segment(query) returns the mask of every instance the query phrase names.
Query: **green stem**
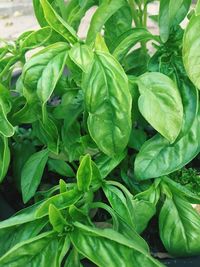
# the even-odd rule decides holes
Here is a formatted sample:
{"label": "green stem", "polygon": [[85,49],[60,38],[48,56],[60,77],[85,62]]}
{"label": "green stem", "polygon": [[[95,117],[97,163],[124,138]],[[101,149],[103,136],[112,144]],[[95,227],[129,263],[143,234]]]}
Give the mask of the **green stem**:
{"label": "green stem", "polygon": [[135,2],[134,0],[129,0],[129,4],[131,9],[132,16],[136,27],[139,27],[140,26],[140,22],[137,15],[137,11],[136,7]]}
{"label": "green stem", "polygon": [[143,25],[146,29],[147,25],[147,13],[148,15],[147,10],[147,4],[144,3],[143,17]]}

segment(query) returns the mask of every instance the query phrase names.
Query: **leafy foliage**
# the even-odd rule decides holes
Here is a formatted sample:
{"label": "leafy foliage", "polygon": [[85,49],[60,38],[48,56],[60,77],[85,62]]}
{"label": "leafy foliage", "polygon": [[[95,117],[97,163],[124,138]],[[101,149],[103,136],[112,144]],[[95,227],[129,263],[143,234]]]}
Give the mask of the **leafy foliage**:
{"label": "leafy foliage", "polygon": [[[200,2],[197,3],[195,11],[190,13],[191,0],[160,0],[159,14],[155,17],[160,31],[159,37],[150,32],[147,25],[148,11],[151,0],[68,0],[33,0],[35,14],[41,29],[25,32],[14,42],[0,41],[0,192],[11,206],[13,193],[18,212],[13,216],[0,222],[0,266],[53,266],[82,266],[85,258],[100,267],[110,266],[145,267],[163,266],[160,262],[153,258],[146,242],[140,235],[147,227],[155,215],[159,220],[159,231],[162,242],[168,252],[176,256],[200,255],[199,234],[200,216],[193,208],[191,204],[200,202],[199,191],[199,178],[195,171],[182,169],[200,153],[200,115],[198,90],[200,89],[199,48]],[[87,11],[95,5],[96,8],[90,23],[86,38],[82,40],[78,35],[78,28]],[[181,23],[187,17],[189,22],[185,30]],[[13,83],[13,77],[17,68],[21,72]]]}

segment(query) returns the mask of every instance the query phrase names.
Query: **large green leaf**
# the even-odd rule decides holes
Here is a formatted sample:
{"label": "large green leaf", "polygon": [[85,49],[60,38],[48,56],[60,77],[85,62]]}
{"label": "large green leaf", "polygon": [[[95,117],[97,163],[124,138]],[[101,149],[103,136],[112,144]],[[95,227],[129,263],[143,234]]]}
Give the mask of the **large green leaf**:
{"label": "large green leaf", "polygon": [[37,91],[38,96],[42,103],[46,103],[52,94],[59,79],[62,74],[65,64],[67,56],[68,45],[64,43],[56,43],[49,46],[42,50],[31,58],[25,65],[23,69],[23,82],[25,87],[31,92]]}
{"label": "large green leaf", "polygon": [[153,138],[144,143],[139,153],[136,157],[135,164],[135,173],[136,177],[140,180],[153,178],[165,175],[179,169],[184,166],[192,160],[200,151],[200,126],[199,128],[200,120],[200,113],[199,111],[192,126],[188,133],[182,137],[173,144],[170,144],[166,139],[159,135],[154,136]]}
{"label": "large green leaf", "polygon": [[188,24],[184,34],[183,45],[183,60],[186,71],[190,79],[199,90],[200,88],[200,53],[199,49],[200,35],[199,31],[200,23],[200,15],[194,16],[196,15],[193,15]]}
{"label": "large green leaf", "polygon": [[44,227],[47,223],[47,218],[40,218],[42,219],[35,220],[25,223],[23,223],[19,225],[3,228],[2,229],[0,225],[0,256],[1,256],[11,249],[13,247],[19,243],[35,236],[40,233],[40,232]]}
{"label": "large green leaf", "polygon": [[150,73],[146,73],[139,77],[139,82],[138,82],[140,94],[138,105],[140,111],[144,117],[157,131],[172,143],[173,143],[179,134],[182,127],[183,113],[183,108],[181,98],[178,90],[175,83],[169,78],[165,75],[157,72]]}
{"label": "large green leaf", "polygon": [[55,267],[59,266],[59,260],[62,249],[65,242],[65,238],[58,238],[54,232],[47,232],[36,237],[20,243],[18,244],[0,258],[0,265],[6,267],[17,267],[21,266],[34,267],[46,267],[50,266]]}
{"label": "large green leaf", "polygon": [[[75,223],[75,229],[70,235],[72,242],[77,250],[83,255],[89,259],[93,262],[98,266],[103,266],[117,267],[121,266],[132,267],[136,266],[139,267],[147,266],[149,267],[164,266],[151,257],[149,253],[146,249],[146,247],[141,246],[141,244],[127,238],[115,231],[111,229],[99,229],[86,226],[79,223]],[[98,251],[98,254],[95,252]],[[101,257],[98,256],[101,255]]]}
{"label": "large green leaf", "polygon": [[200,231],[200,217],[196,210],[193,209],[192,205],[183,199],[179,197],[174,195],[172,199],[168,197],[165,201],[160,213],[159,218],[159,223],[160,235],[163,243],[168,252],[173,255],[180,256],[198,255],[200,252],[200,245],[199,241]]}
{"label": "large green leaf", "polygon": [[48,159],[48,154],[49,154],[48,150],[42,150],[38,152],[37,152],[30,156],[30,157],[25,164],[22,170],[21,182],[21,186],[23,198],[23,200],[25,203],[29,201],[34,195],[40,183],[44,170],[46,164]]}
{"label": "large green leaf", "polygon": [[127,77],[119,63],[109,54],[109,53],[97,51],[95,54],[94,62],[90,69],[90,71],[84,74],[82,87],[84,91],[85,101],[86,108],[89,114],[88,119],[88,128],[91,136],[101,151],[108,155],[113,156],[123,151],[128,142],[131,129],[131,96],[129,90]]}

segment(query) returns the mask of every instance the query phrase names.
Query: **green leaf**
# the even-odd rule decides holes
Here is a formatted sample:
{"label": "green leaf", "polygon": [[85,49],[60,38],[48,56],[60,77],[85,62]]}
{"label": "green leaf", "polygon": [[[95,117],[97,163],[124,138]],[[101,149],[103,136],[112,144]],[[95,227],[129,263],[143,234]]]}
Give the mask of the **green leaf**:
{"label": "green leaf", "polygon": [[61,130],[62,136],[63,145],[63,149],[67,156],[69,160],[69,162],[72,162],[74,160],[79,160],[80,156],[83,156],[81,155],[85,154],[85,148],[81,139],[80,126],[78,122],[77,121],[71,125],[69,128],[69,123],[67,118],[64,122],[64,124]]}
{"label": "green leaf", "polygon": [[132,47],[141,41],[146,41],[144,42],[151,40],[156,39],[148,30],[141,28],[134,28],[136,29],[132,29],[122,34],[118,39],[113,46],[112,51],[111,51],[114,57],[119,61],[123,59]]}
{"label": "green leaf", "polygon": [[10,227],[2,228],[0,226],[0,256],[4,255],[4,254],[16,245],[21,242],[29,239],[38,235],[47,223],[47,218],[40,218],[42,219],[35,220],[25,223],[23,223],[19,225],[14,225]]}
{"label": "green leaf", "polygon": [[21,173],[24,165],[30,156],[36,152],[36,150],[34,144],[28,140],[24,140],[23,142],[17,142],[13,145],[12,150],[13,148],[13,159],[12,164],[13,178],[17,186],[17,188],[20,192],[21,190]]}
{"label": "green leaf", "polygon": [[178,136],[180,132],[182,126],[183,114],[183,108],[181,98],[178,90],[174,82],[169,78],[165,75],[157,72],[153,72],[151,73],[146,73],[139,77],[139,81],[138,83],[140,94],[138,105],[140,111],[146,120],[162,135],[172,144]]}
{"label": "green leaf", "polygon": [[124,152],[119,154],[114,157],[110,157],[104,154],[100,154],[96,159],[95,162],[101,174],[101,177],[104,178],[108,176],[111,171],[115,169],[126,156],[126,152],[124,150]]}
{"label": "green leaf", "polygon": [[173,172],[181,168],[191,161],[200,151],[200,144],[198,140],[200,140],[200,130],[199,126],[200,120],[200,114],[199,111],[191,128],[187,134],[182,137],[173,144],[170,144],[166,139],[159,135],[155,136],[146,142],[145,142],[136,158],[135,163],[135,174],[137,179],[141,180],[159,177]]}
{"label": "green leaf", "polygon": [[10,98],[11,98],[8,90],[1,84],[0,85],[0,134],[4,135],[6,137],[12,137],[10,136],[14,135],[14,129],[10,122],[8,120],[6,115],[8,114],[11,108]]}
{"label": "green leaf", "polygon": [[88,72],[92,63],[93,63],[94,58],[94,54],[92,50],[89,46],[85,45],[75,44],[77,45],[73,46],[69,52],[69,55],[72,60],[77,66],[81,68],[83,72]]}
{"label": "green leaf", "polygon": [[143,200],[139,200],[135,199],[133,202],[133,207],[135,220],[135,224],[137,233],[141,234],[147,227],[148,224],[150,220],[156,213],[156,209],[155,205],[148,201]]}
{"label": "green leaf", "polygon": [[83,94],[82,90],[75,90],[71,89],[71,90],[64,94],[63,95],[62,97],[61,104],[56,107],[53,112],[53,117],[57,119],[64,119],[65,121],[65,127],[68,128],[72,125],[81,113],[83,110]]}
{"label": "green leaf", "polygon": [[57,126],[51,118],[46,116],[47,117],[43,118],[43,122],[40,118],[37,122],[36,121],[33,125],[34,132],[35,134],[41,142],[47,146],[49,150],[50,151],[56,154],[60,153],[59,152],[59,145],[60,139]]}
{"label": "green leaf", "polygon": [[88,32],[86,40],[86,43],[90,45],[91,44],[95,41],[97,33],[98,33],[102,30],[101,29],[108,19],[116,12],[122,7],[126,5],[127,4],[126,1],[122,0],[118,0],[117,2],[114,0],[103,0],[99,7],[96,11],[92,18]]}
{"label": "green leaf", "polygon": [[38,218],[43,217],[47,215],[49,211],[49,207],[51,204],[55,206],[57,209],[61,210],[66,208],[74,204],[80,199],[81,195],[81,193],[75,188],[68,191],[51,197],[42,203],[42,204],[39,208],[36,213],[36,217]]}
{"label": "green leaf", "polygon": [[[86,257],[98,266],[105,266],[116,267],[123,266],[125,262],[127,267],[138,266],[136,267],[150,266],[148,267],[164,266],[151,257],[149,253],[146,249],[136,242],[127,238],[115,231],[111,229],[98,229],[83,225],[79,223],[75,223],[75,227],[74,232],[70,233],[70,237],[73,244],[78,251],[80,253]],[[98,251],[98,254],[95,252]],[[101,255],[101,257],[98,256]]]}
{"label": "green leaf", "polygon": [[199,29],[200,25],[200,15],[196,16],[194,14],[190,20],[185,31],[183,41],[183,60],[186,71],[190,79],[197,88],[200,89],[200,80],[199,76],[200,70],[200,53],[198,48],[198,44],[200,39]]}
{"label": "green leaf", "polygon": [[126,73],[137,76],[139,76],[146,72],[147,72],[147,67],[149,63],[150,58],[149,54],[143,53],[142,47],[136,49],[129,53],[127,55],[123,60],[122,63],[124,67]]}
{"label": "green leaf", "polygon": [[77,42],[78,40],[78,38],[74,29],[63,20],[52,7],[48,0],[40,0],[41,5],[42,5],[45,18],[49,25],[57,32],[65,38],[68,42],[73,44]]}
{"label": "green leaf", "polygon": [[82,1],[78,0],[72,0],[68,2],[67,2],[64,19],[76,30],[78,30],[79,27],[82,19],[85,15],[86,11],[87,11],[94,5],[95,5],[96,0],[86,0]]}
{"label": "green leaf", "polygon": [[5,177],[9,167],[10,161],[10,150],[8,144],[8,139],[5,137],[0,135],[0,182],[2,182],[4,178]]}
{"label": "green leaf", "polygon": [[39,202],[27,208],[21,210],[15,214],[11,217],[6,220],[0,222],[0,231],[8,231],[6,230],[14,226],[18,226],[22,224],[36,220],[35,214],[37,210],[40,206],[42,202]]}
{"label": "green leaf", "polygon": [[132,17],[131,10],[129,5],[125,5],[116,12],[109,18],[105,24],[105,28],[104,33],[105,41],[111,51],[113,46],[120,35],[132,28]]}
{"label": "green leaf", "polygon": [[196,5],[195,10],[196,15],[199,15],[200,13],[200,1],[198,0]]}
{"label": "green leaf", "polygon": [[40,183],[44,170],[46,163],[47,163],[49,151],[46,149],[47,150],[42,150],[33,154],[28,160],[25,164],[22,170],[21,184],[22,192],[23,199],[24,203],[28,202],[34,195]]}
{"label": "green leaf", "polygon": [[183,79],[185,80],[180,79],[179,90],[181,95],[183,106],[183,122],[181,131],[179,135],[179,138],[183,136],[188,133],[188,132],[192,126],[197,114],[199,105],[199,96],[197,88],[195,87],[189,79]]}
{"label": "green leaf", "polygon": [[52,226],[53,226],[53,230],[59,233],[63,231],[66,225],[66,222],[60,211],[52,204],[50,204],[49,209],[49,220]]}
{"label": "green leaf", "polygon": [[198,255],[200,252],[199,236],[200,234],[200,217],[196,210],[194,210],[192,206],[186,201],[178,196],[174,195],[172,199],[167,197],[166,199],[160,213],[159,218],[159,222],[160,236],[163,243],[168,252],[173,255],[180,256],[189,256]]}
{"label": "green leaf", "polygon": [[165,43],[168,39],[170,34],[170,29],[171,31],[172,27],[177,25],[184,19],[188,12],[191,4],[191,0],[178,0],[175,2],[172,0],[162,0],[160,1],[159,20],[159,24],[161,40]]}
{"label": "green leaf", "polygon": [[[48,26],[48,24],[44,16],[44,13],[41,5],[40,0],[33,0],[33,4],[35,15],[40,26],[43,27]],[[49,2],[50,3],[51,3],[55,0],[48,0]]]}
{"label": "green leaf", "polygon": [[79,167],[77,171],[77,176],[76,174],[77,180],[77,185],[79,190],[82,191],[87,191],[89,190],[92,178],[92,171],[91,158],[89,154],[87,154],[81,159]]}
{"label": "green leaf", "polygon": [[91,161],[92,172],[92,176],[91,185],[95,190],[95,191],[101,187],[102,185],[102,180],[103,182],[102,176],[100,172],[100,170],[94,161]]}
{"label": "green leaf", "polygon": [[128,224],[131,228],[135,229],[135,219],[134,215],[135,211],[133,210],[133,206],[129,204],[126,198],[122,192],[117,188],[111,185],[104,185],[103,188],[103,190],[113,210],[117,213],[120,218]]}
{"label": "green leaf", "polygon": [[177,194],[182,197],[186,199],[191,203],[196,204],[200,204],[200,197],[196,194],[189,190],[186,186],[182,185],[181,184],[174,181],[166,176],[161,179],[166,182],[170,188],[171,191],[175,194]]}
{"label": "green leaf", "polygon": [[66,60],[68,54],[67,49],[68,51],[68,45],[64,43],[56,43],[45,48],[36,54],[26,63],[24,67],[22,76],[24,85],[30,92],[35,92],[37,89],[37,94],[39,98],[43,104],[47,102],[52,94],[59,79],[63,72]]}
{"label": "green leaf", "polygon": [[144,130],[138,129],[132,129],[128,145],[129,147],[134,149],[138,151],[139,151],[142,146],[147,139],[147,135]]}
{"label": "green leaf", "polygon": [[98,50],[106,52],[109,52],[109,50],[106,44],[103,36],[99,33],[99,35],[98,33],[95,41],[95,45],[94,49],[98,51]]}
{"label": "green leaf", "polygon": [[80,256],[76,249],[74,248],[73,248],[70,253],[66,260],[64,267],[80,267],[82,266],[80,262]]}
{"label": "green leaf", "polygon": [[66,177],[74,177],[75,175],[74,171],[73,170],[70,166],[70,165],[65,162],[66,161],[55,159],[49,159],[48,162],[48,169],[51,171]]}
{"label": "green leaf", "polygon": [[[57,236],[54,232],[46,232],[36,237],[20,243],[18,244],[0,258],[0,265],[6,267],[18,267],[20,266],[35,267],[39,265],[40,267],[53,266],[58,266],[58,262],[59,254],[65,240],[61,239],[62,240],[61,245]],[[55,253],[51,253],[52,250]]]}
{"label": "green leaf", "polygon": [[94,63],[91,67],[89,72],[84,74],[82,87],[84,91],[86,108],[89,114],[87,124],[88,122],[88,128],[91,136],[101,151],[110,156],[113,156],[122,152],[125,148],[128,142],[131,129],[131,96],[129,90],[127,77],[119,63],[108,53],[97,51],[95,55]]}
{"label": "green leaf", "polygon": [[32,49],[43,45],[47,42],[50,37],[52,33],[52,29],[48,26],[33,32],[28,35],[23,41],[20,47],[20,48],[24,50],[28,49]]}

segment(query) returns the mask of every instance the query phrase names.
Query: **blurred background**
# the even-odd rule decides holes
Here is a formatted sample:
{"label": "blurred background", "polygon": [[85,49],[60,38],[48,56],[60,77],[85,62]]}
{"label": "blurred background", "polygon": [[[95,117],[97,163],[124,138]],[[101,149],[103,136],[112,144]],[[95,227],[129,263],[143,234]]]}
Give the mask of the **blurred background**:
{"label": "blurred background", "polygon": [[[0,0],[0,38],[10,40],[16,39],[19,35],[25,31],[32,30],[39,28],[38,24],[34,16],[33,8],[32,4],[32,0]],[[83,38],[86,35],[91,16],[95,10],[93,7],[92,9],[88,11],[86,15],[81,24],[79,31],[79,36]],[[156,1],[149,6],[148,12],[151,16],[158,13],[158,1]],[[157,33],[158,30],[155,24],[152,20],[148,20],[149,28],[153,33]]]}

